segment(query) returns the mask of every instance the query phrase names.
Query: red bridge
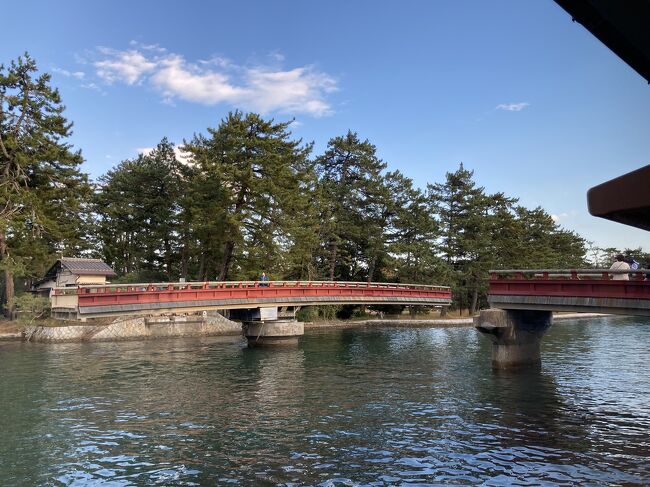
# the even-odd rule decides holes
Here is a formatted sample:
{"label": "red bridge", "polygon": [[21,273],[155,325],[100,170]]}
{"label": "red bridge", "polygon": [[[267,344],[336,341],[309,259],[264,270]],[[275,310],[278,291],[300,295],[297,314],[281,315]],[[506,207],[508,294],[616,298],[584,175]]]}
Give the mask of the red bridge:
{"label": "red bridge", "polygon": [[[632,271],[614,271],[602,269],[578,270],[508,270],[490,271],[489,292],[488,300],[492,308],[561,311],[596,312],[630,315],[650,316],[650,281],[645,280],[646,275],[650,275],[650,270],[643,269]],[[629,274],[629,280],[613,280],[616,274]]]}
{"label": "red bridge", "polygon": [[355,304],[391,304],[437,306],[448,306],[451,302],[451,292],[448,287],[412,284],[312,281],[243,281],[237,282],[166,283],[144,284],[117,284],[97,286],[81,286],[74,288],[55,288],[52,295],[52,314],[55,318],[84,320],[91,318],[127,315],[147,315],[197,312],[207,310],[242,309],[273,307],[296,307],[312,305]]}

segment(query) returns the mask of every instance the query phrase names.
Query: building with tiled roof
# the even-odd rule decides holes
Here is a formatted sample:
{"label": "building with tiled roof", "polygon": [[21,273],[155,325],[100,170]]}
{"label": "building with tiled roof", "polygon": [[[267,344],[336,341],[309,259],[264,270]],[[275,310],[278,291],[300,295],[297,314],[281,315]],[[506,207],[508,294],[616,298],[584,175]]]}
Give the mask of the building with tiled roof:
{"label": "building with tiled roof", "polygon": [[112,268],[99,259],[75,258],[64,257],[57,260],[55,264],[48,270],[43,278],[34,284],[34,291],[43,295],[49,295],[50,290],[55,287],[74,287],[78,285],[99,285],[106,284],[107,277],[111,277],[116,275]]}

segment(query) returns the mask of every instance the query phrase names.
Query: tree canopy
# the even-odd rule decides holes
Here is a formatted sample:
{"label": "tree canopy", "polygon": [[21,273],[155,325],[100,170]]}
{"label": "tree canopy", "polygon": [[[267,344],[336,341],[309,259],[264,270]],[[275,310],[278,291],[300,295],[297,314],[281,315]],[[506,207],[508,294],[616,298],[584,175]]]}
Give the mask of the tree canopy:
{"label": "tree canopy", "polygon": [[[257,114],[236,111],[182,143],[180,161],[174,146],[165,136],[151,152],[120,162],[91,184],[80,168],[84,158],[68,144],[72,126],[63,115],[64,107],[47,74],[37,75],[36,63],[27,54],[0,68],[0,255],[5,314],[11,314],[14,282],[40,276],[57,256],[99,255],[126,281],[256,279],[263,270],[273,279],[324,279],[405,282],[452,285],[455,306],[473,311],[486,304],[486,283],[489,268],[586,267],[586,242],[578,235],[559,226],[543,208],[528,209],[503,193],[489,194],[462,163],[442,180],[419,188],[404,174],[393,169],[377,155],[376,145],[351,130],[330,139],[322,154],[313,154],[313,144],[292,137],[292,121],[276,121]],[[590,254],[602,256],[592,244]]]}
{"label": "tree canopy", "polygon": [[3,302],[6,316],[13,316],[14,274],[30,279],[41,275],[56,254],[63,253],[76,255],[88,248],[90,187],[87,176],[80,169],[83,159],[79,151],[74,151],[68,141],[72,126],[63,115],[64,109],[58,91],[50,86],[50,74],[37,74],[36,62],[26,54],[6,66],[0,64],[0,266],[3,272]]}

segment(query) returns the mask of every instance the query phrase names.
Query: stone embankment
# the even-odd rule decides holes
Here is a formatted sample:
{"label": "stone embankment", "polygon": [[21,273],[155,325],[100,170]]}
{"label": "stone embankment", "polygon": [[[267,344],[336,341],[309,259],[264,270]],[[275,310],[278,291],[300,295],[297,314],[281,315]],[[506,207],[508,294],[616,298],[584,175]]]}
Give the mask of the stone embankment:
{"label": "stone embankment", "polygon": [[[242,334],[241,324],[230,320],[220,315],[210,315],[206,317],[191,315],[189,316],[120,318],[108,323],[96,324],[63,324],[59,326],[51,326],[33,325],[25,327],[23,332],[0,333],[0,339],[13,340],[24,340],[38,342],[116,341],[131,339],[142,339],[167,337],[218,336],[234,336]],[[439,327],[468,327],[473,325],[472,317],[451,319],[392,319],[388,318],[353,321],[336,321],[305,323],[305,329],[362,327],[367,326]],[[610,315],[590,313],[566,313],[554,315],[554,321],[601,317]]]}
{"label": "stone embankment", "polygon": [[92,324],[57,326],[27,326],[23,332],[25,340],[37,342],[94,341],[115,341],[129,339],[141,339],[167,337],[179,337],[229,335],[238,335],[242,333],[240,324],[229,320],[220,315],[206,317],[194,316],[159,317],[154,318],[138,317],[126,319],[118,319],[108,324]]}

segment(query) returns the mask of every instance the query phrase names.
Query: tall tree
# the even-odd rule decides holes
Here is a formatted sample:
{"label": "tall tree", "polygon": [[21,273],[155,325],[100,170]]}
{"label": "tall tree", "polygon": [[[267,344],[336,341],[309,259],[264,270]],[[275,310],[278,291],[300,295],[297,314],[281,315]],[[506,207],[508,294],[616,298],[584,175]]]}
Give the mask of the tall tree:
{"label": "tall tree", "polygon": [[346,135],[331,139],[324,154],[316,158],[316,167],[319,177],[320,194],[322,195],[321,218],[321,242],[323,246],[320,259],[325,275],[331,280],[338,278],[349,280],[363,278],[371,279],[381,239],[382,223],[386,215],[382,215],[382,173],[387,165],[376,156],[376,147],[367,140],[361,141],[356,133],[349,131]]}
{"label": "tall tree", "polygon": [[481,295],[485,290],[485,283],[488,269],[495,264],[495,255],[498,237],[505,235],[498,230],[500,226],[508,221],[510,209],[516,200],[507,198],[501,193],[490,195],[486,194],[484,188],[477,186],[473,178],[473,171],[466,170],[461,162],[458,171],[446,174],[446,182],[428,185],[428,195],[432,206],[437,216],[441,234],[438,249],[449,266],[455,274],[453,282],[455,300],[460,308],[467,307],[472,313],[477,309]]}
{"label": "tall tree", "polygon": [[394,197],[396,205],[396,214],[388,236],[389,251],[394,258],[397,277],[401,282],[449,284],[451,280],[449,269],[444,260],[438,255],[436,243],[439,237],[439,228],[426,196],[419,188],[414,188],[411,180],[400,175],[400,183],[395,185]]}
{"label": "tall tree", "polygon": [[198,207],[214,209],[214,213],[204,216],[202,238],[216,261],[202,264],[201,273],[203,277],[213,274],[212,265],[216,265],[216,278],[223,281],[232,274],[249,277],[268,267],[282,267],[282,254],[295,240],[295,233],[300,227],[300,211],[308,194],[312,170],[308,158],[312,144],[303,145],[301,140],[291,140],[289,127],[292,122],[278,122],[266,120],[254,113],[244,114],[238,111],[228,115],[216,128],[208,128],[208,136],[197,135],[182,148],[192,155],[198,169],[197,183],[200,192],[195,194],[194,203]]}
{"label": "tall tree", "polygon": [[181,224],[182,198],[186,191],[189,169],[177,160],[172,143],[165,138],[148,154],[142,154],[136,159],[123,161],[116,168],[99,178],[100,185],[95,198],[99,223],[98,227],[104,258],[120,273],[137,273],[145,280],[173,279],[180,274]]}
{"label": "tall tree", "polygon": [[26,54],[6,66],[0,65],[0,261],[3,274],[3,300],[6,316],[13,316],[14,274],[33,276],[44,268],[46,259],[59,252],[77,254],[87,247],[84,238],[84,214],[88,208],[84,205],[91,193],[86,177],[79,168],[83,161],[80,151],[75,152],[66,140],[71,134],[71,125],[63,115],[64,110],[58,90],[50,87],[50,74],[37,75],[36,62]]}

